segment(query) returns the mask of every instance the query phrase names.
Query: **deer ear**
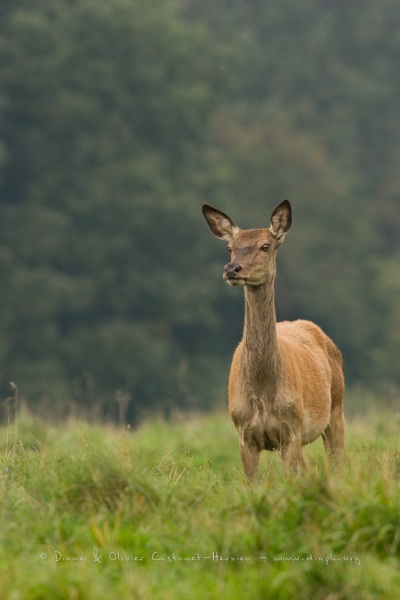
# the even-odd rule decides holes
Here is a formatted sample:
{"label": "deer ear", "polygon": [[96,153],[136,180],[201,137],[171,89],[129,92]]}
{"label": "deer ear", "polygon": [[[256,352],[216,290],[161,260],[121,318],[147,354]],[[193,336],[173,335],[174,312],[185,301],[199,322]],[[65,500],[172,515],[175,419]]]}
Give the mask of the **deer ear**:
{"label": "deer ear", "polygon": [[271,225],[270,230],[274,237],[279,240],[283,242],[285,235],[289,230],[292,224],[292,214],[290,202],[287,200],[283,200],[275,209],[272,214],[271,219]]}
{"label": "deer ear", "polygon": [[236,236],[240,229],[230,218],[229,216],[207,204],[203,204],[202,211],[212,233],[218,238],[229,242]]}

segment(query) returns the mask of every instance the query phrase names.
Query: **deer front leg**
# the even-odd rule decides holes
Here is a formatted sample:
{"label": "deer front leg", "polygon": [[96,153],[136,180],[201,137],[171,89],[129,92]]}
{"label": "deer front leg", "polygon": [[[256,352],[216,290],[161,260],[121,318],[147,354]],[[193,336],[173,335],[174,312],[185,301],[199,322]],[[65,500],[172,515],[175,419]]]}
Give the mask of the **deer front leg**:
{"label": "deer front leg", "polygon": [[288,471],[291,472],[299,473],[304,470],[306,465],[302,454],[301,445],[300,439],[294,436],[291,436],[290,440],[281,447],[280,453],[285,466]]}
{"label": "deer front leg", "polygon": [[252,481],[258,478],[259,452],[255,447],[245,443],[244,441],[240,441],[240,449],[241,457],[245,473],[248,479]]}

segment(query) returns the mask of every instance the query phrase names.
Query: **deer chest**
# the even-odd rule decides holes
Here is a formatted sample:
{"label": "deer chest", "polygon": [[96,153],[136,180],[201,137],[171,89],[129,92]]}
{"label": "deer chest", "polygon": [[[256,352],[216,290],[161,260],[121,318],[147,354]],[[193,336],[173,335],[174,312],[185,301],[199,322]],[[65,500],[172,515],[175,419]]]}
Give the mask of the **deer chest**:
{"label": "deer chest", "polygon": [[287,419],[287,415],[280,415],[278,410],[267,406],[261,401],[256,399],[252,402],[245,405],[239,404],[231,408],[230,414],[233,422],[239,433],[240,440],[245,444],[255,447],[259,451],[264,450],[278,450],[290,439],[290,426]]}

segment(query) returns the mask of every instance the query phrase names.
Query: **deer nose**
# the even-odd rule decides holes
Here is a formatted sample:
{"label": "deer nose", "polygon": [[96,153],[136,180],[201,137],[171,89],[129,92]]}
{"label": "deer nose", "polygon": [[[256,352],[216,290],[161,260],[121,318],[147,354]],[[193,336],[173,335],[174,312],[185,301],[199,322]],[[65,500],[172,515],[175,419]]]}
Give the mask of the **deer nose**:
{"label": "deer nose", "polygon": [[225,265],[224,270],[224,274],[226,278],[233,278],[242,270],[242,266],[238,263],[234,262],[232,262]]}

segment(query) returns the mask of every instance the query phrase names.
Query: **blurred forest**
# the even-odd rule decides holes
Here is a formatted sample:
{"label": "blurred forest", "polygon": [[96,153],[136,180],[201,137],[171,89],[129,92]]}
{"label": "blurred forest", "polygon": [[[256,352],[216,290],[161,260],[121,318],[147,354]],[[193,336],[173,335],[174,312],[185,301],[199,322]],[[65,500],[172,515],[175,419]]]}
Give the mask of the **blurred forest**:
{"label": "blurred forest", "polygon": [[396,396],[400,383],[400,262],[400,4],[393,0],[268,0],[106,0],[0,0],[0,350],[1,398],[9,396],[9,381],[14,381],[30,404],[61,412],[74,405],[111,417],[127,405],[132,422],[145,411],[170,412],[176,408],[207,409],[223,405],[230,358],[242,332],[243,302],[242,292],[224,285],[220,276],[227,256],[224,246],[211,236],[200,211],[205,201],[229,213],[241,227],[267,225],[273,208],[284,198],[291,199],[295,222],[278,257],[277,310],[279,319],[313,319],[331,335],[344,354],[347,383]]}

